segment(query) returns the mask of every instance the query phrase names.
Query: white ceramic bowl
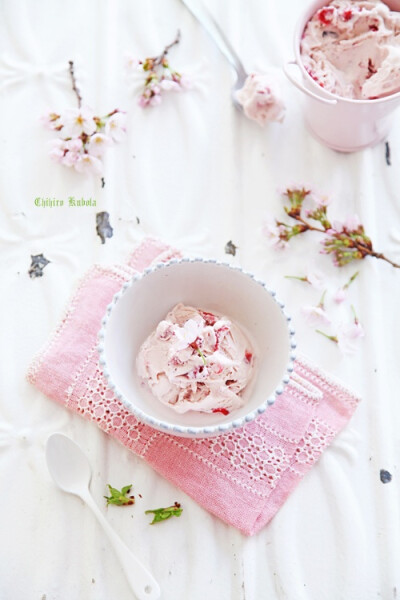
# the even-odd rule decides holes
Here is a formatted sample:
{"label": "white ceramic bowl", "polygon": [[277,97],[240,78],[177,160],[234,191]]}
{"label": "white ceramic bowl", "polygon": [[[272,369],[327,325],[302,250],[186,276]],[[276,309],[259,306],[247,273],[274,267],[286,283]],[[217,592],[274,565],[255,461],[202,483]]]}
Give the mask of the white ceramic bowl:
{"label": "white ceramic bowl", "polygon": [[[253,420],[268,407],[283,390],[293,369],[295,343],[289,317],[283,312],[283,305],[275,299],[275,294],[266,288],[265,284],[242,270],[213,260],[183,259],[157,265],[134,277],[116,294],[105,315],[99,335],[100,363],[111,388],[124,405],[142,421],[159,430],[183,437],[206,437],[219,434]],[[179,415],[155,398],[138,377],[135,363],[140,346],[173,306],[180,302],[225,315],[240,325],[247,334],[253,346],[256,359],[254,379],[244,392],[245,406],[227,415],[199,413],[192,411]]]}

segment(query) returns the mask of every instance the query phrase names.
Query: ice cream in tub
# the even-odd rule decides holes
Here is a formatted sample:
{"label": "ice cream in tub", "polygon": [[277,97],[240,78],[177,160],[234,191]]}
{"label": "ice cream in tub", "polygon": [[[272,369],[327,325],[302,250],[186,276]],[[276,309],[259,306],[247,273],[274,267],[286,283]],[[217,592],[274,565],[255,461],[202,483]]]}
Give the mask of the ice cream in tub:
{"label": "ice cream in tub", "polygon": [[[386,137],[393,119],[393,112],[400,104],[400,13],[390,12],[388,6],[379,0],[362,1],[336,0],[329,2],[314,1],[298,22],[294,38],[295,60],[285,66],[286,75],[305,95],[305,119],[310,130],[321,142],[339,151],[352,152],[377,143]],[[297,65],[302,77],[300,81],[295,75],[293,65]]]}

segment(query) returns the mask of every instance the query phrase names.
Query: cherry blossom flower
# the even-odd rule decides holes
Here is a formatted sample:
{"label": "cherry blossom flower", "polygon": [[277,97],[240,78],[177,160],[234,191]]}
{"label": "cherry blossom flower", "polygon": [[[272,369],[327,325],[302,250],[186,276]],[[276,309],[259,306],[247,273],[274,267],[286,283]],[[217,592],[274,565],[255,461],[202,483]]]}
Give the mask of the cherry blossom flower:
{"label": "cherry blossom flower", "polygon": [[138,101],[138,105],[143,108],[147,106],[149,103],[149,99],[144,96],[146,95],[142,94],[139,98]]}
{"label": "cherry blossom flower", "polygon": [[82,156],[81,153],[69,151],[65,153],[61,161],[61,162],[64,166],[71,167],[76,167],[76,165]]}
{"label": "cherry blossom flower", "polygon": [[277,222],[272,220],[272,219],[268,217],[264,222],[262,230],[265,236],[274,248],[282,250],[288,248],[289,244],[285,227],[282,225],[278,225]]}
{"label": "cherry blossom flower", "polygon": [[96,131],[97,127],[94,118],[94,113],[87,107],[82,107],[77,109],[74,108],[68,109],[65,112],[60,118],[63,129],[63,134],[65,138],[75,138],[81,136],[83,133],[90,136]]}
{"label": "cherry blossom flower", "polygon": [[48,129],[52,130],[56,129],[60,126],[58,122],[57,124],[59,117],[61,116],[56,113],[55,113],[50,112],[45,114],[40,117],[40,120],[43,126],[44,126]]}
{"label": "cherry blossom flower", "polygon": [[83,149],[83,143],[81,138],[72,138],[74,139],[66,140],[64,143],[64,148],[69,151],[73,153],[80,153]]}
{"label": "cherry blossom flower", "polygon": [[302,312],[304,316],[307,323],[311,326],[315,326],[325,324],[330,324],[331,320],[328,315],[325,309],[324,302],[326,292],[325,290],[317,306],[306,306],[302,307]]}
{"label": "cherry blossom flower", "polygon": [[105,134],[111,138],[115,142],[120,142],[123,138],[126,132],[126,114],[120,111],[117,111],[108,118],[105,125]]}
{"label": "cherry blossom flower", "polygon": [[318,269],[312,264],[307,268],[307,274],[303,276],[294,276],[288,275],[284,278],[292,279],[296,279],[300,281],[305,282],[311,285],[316,289],[322,289],[326,288],[326,277],[324,273]]}
{"label": "cherry blossom flower", "polygon": [[357,343],[360,338],[364,337],[365,333],[363,328],[358,321],[348,324],[341,324],[338,329],[337,338],[337,343],[339,348],[343,354],[353,354],[357,351],[358,347]]}
{"label": "cherry blossom flower", "polygon": [[160,83],[160,88],[165,91],[174,91],[178,92],[182,91],[182,87],[178,82],[171,79],[163,79]]}
{"label": "cherry blossom flower", "polygon": [[343,288],[340,288],[335,292],[333,296],[333,300],[338,304],[342,303],[347,297],[347,290],[342,287]]}
{"label": "cherry blossom flower", "polygon": [[55,139],[51,144],[50,157],[57,162],[61,162],[64,156],[65,152],[65,144],[64,140],[59,139]]}
{"label": "cherry blossom flower", "polygon": [[102,170],[102,165],[101,161],[97,158],[89,154],[81,154],[78,159],[74,164],[75,168],[78,172],[91,172],[97,174],[101,174]]}
{"label": "cherry blossom flower", "polygon": [[358,341],[365,336],[364,330],[357,317],[354,307],[351,306],[353,314],[353,321],[350,323],[339,323],[337,335],[330,335],[320,330],[316,330],[316,332],[322,335],[336,344],[342,353],[347,355],[354,354],[358,348]]}
{"label": "cherry blossom flower", "polygon": [[175,346],[175,350],[181,350],[187,348],[190,344],[194,343],[199,336],[202,330],[202,323],[193,319],[188,319],[182,327],[177,327],[174,331],[175,335],[179,342]]}
{"label": "cherry blossom flower", "polygon": [[333,199],[329,196],[325,195],[317,196],[313,193],[313,197],[316,203],[316,207],[320,209],[328,207],[331,203]]}
{"label": "cherry blossom flower", "polygon": [[357,214],[354,214],[347,217],[343,223],[339,221],[335,220],[332,224],[331,231],[328,230],[327,233],[334,234],[334,233],[351,232],[355,231],[361,226],[360,220]]}
{"label": "cherry blossom flower", "polygon": [[134,71],[138,69],[140,65],[140,61],[135,57],[132,55],[128,53],[126,53],[125,58],[125,69],[128,71]]}
{"label": "cherry blossom flower", "polygon": [[104,153],[109,146],[112,145],[112,139],[108,136],[100,133],[96,133],[91,136],[87,145],[87,150],[90,155],[100,158],[104,155]]}
{"label": "cherry blossom flower", "polygon": [[315,288],[320,290],[326,288],[326,277],[324,273],[311,265],[307,270],[307,281]]}
{"label": "cherry blossom flower", "polygon": [[306,322],[311,326],[315,326],[321,324],[330,324],[331,320],[324,309],[318,306],[302,306],[302,311],[306,319]]}
{"label": "cherry blossom flower", "polygon": [[336,291],[333,297],[334,301],[337,303],[342,303],[347,297],[347,291],[349,287],[353,282],[355,280],[359,273],[357,270],[343,286]]}
{"label": "cherry blossom flower", "polygon": [[358,229],[359,228],[361,224],[359,216],[356,214],[354,214],[347,217],[344,223],[344,229],[346,229],[350,231],[354,231]]}
{"label": "cherry blossom flower", "polygon": [[194,83],[192,79],[186,74],[180,74],[179,81],[179,82],[181,89],[185,90],[189,90],[193,89],[194,85]]}
{"label": "cherry blossom flower", "polygon": [[149,99],[149,105],[154,106],[160,105],[162,101],[161,94],[161,90],[160,86],[154,84],[151,88],[151,95]]}
{"label": "cherry blossom flower", "polygon": [[343,223],[337,220],[336,220],[334,221],[333,221],[331,226],[330,228],[326,230],[326,232],[328,235],[332,235],[336,233],[340,233],[343,232],[344,228],[344,227]]}

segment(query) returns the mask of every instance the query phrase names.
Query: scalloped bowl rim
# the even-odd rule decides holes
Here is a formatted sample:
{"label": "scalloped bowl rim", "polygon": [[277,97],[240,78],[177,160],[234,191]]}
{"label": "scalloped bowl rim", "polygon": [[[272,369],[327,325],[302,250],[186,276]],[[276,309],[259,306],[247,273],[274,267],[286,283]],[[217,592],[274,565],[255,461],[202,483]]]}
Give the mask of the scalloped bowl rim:
{"label": "scalloped bowl rim", "polygon": [[[284,311],[285,305],[276,298],[276,293],[266,286],[265,282],[259,279],[252,273],[238,266],[214,259],[192,258],[183,258],[181,259],[172,259],[167,262],[160,262],[137,273],[124,283],[119,291],[115,293],[111,302],[107,307],[105,315],[102,320],[98,336],[97,350],[99,354],[99,362],[110,389],[126,408],[142,422],[160,431],[182,437],[209,437],[222,434],[233,429],[239,428],[252,421],[265,411],[267,407],[273,405],[277,397],[283,393],[284,388],[288,383],[294,368],[296,342],[294,328],[290,325],[291,317]],[[199,427],[179,425],[175,425],[156,418],[144,412],[129,400],[125,396],[118,388],[112,378],[107,366],[104,343],[108,322],[112,311],[126,291],[139,281],[156,271],[181,263],[198,263],[213,264],[228,268],[242,273],[261,286],[272,298],[279,307],[287,323],[289,339],[289,359],[280,383],[264,402],[244,416],[237,418],[225,423]]]}

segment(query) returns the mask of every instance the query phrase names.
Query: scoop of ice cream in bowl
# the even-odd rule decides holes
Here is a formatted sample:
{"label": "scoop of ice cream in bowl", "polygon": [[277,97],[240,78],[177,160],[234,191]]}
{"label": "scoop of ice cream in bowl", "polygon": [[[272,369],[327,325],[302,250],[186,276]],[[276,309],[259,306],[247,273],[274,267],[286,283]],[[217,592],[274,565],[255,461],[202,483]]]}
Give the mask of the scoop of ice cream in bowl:
{"label": "scoop of ice cream in bowl", "polygon": [[100,364],[110,387],[125,407],[141,421],[160,431],[183,437],[206,437],[220,434],[234,428],[243,426],[268,409],[283,391],[293,369],[295,343],[293,328],[283,306],[265,283],[239,268],[213,260],[182,259],[156,265],[133,277],[114,297],[106,312],[99,335]]}

